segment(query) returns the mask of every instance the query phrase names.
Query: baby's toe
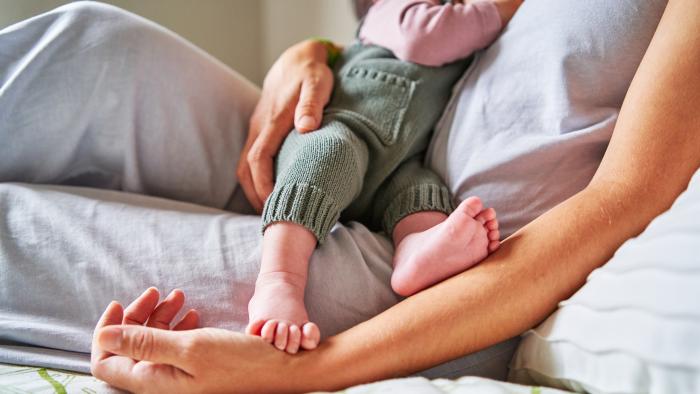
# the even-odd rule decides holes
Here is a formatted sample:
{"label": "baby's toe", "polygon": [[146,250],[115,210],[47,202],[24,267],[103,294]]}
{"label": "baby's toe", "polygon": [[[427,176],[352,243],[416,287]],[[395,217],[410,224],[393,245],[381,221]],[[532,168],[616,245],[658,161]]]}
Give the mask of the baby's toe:
{"label": "baby's toe", "polygon": [[298,352],[301,341],[301,332],[300,328],[296,325],[292,324],[289,328],[289,335],[288,337],[287,346],[285,350],[287,353],[294,354]]}
{"label": "baby's toe", "polygon": [[479,197],[473,196],[464,200],[456,209],[465,212],[469,216],[473,218],[480,212],[482,211],[483,207],[482,201]]}
{"label": "baby's toe", "polygon": [[488,248],[490,254],[491,253],[497,250],[500,246],[500,242],[496,240],[497,241],[491,241],[490,240]]}
{"label": "baby's toe", "polygon": [[285,322],[280,322],[277,324],[277,328],[275,332],[275,336],[274,345],[277,349],[282,350],[286,349],[287,344],[288,332],[288,324]]}
{"label": "baby's toe", "polygon": [[484,225],[488,230],[498,230],[499,226],[498,220],[497,219],[493,219],[486,222]]}
{"label": "baby's toe", "polygon": [[498,241],[500,238],[500,232],[497,230],[493,230],[488,232],[488,239],[491,241]]}
{"label": "baby's toe", "polygon": [[315,323],[307,322],[309,323],[304,324],[302,328],[301,342],[300,344],[303,349],[310,350],[314,349],[317,347],[320,340],[320,331],[318,327]]}
{"label": "baby's toe", "polygon": [[261,338],[267,342],[271,344],[274,339],[278,321],[276,320],[267,320],[261,330]]}
{"label": "baby's toe", "polygon": [[491,208],[489,208],[482,211],[476,215],[475,219],[484,224],[489,221],[496,219],[496,213],[495,209]]}
{"label": "baby's toe", "polygon": [[250,322],[246,328],[245,332],[249,335],[261,335],[261,330],[266,321],[265,319],[258,319]]}

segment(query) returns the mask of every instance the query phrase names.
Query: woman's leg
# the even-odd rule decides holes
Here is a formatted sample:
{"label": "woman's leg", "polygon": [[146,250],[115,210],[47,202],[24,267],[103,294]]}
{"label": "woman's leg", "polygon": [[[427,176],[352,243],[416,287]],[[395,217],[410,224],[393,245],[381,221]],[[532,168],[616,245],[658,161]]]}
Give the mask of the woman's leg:
{"label": "woman's leg", "polygon": [[264,233],[261,268],[256,284],[255,293],[249,305],[250,323],[246,331],[251,334],[258,335],[281,350],[294,354],[300,347],[309,350],[315,348],[320,338],[316,324],[309,318],[305,305],[304,294],[307,282],[309,261],[317,246],[325,242],[332,227],[337,222],[341,212],[348,207],[361,191],[369,157],[367,144],[344,122],[333,120],[324,122],[317,131],[302,134],[295,129],[287,136],[277,157],[275,187],[265,203],[262,217]]}
{"label": "woman's leg", "polygon": [[117,8],[99,3],[77,2],[0,30],[0,182],[23,182],[78,185],[121,190],[192,202],[214,207],[225,207],[236,185],[235,170],[247,129],[247,123],[258,97],[258,89],[222,64],[184,40],[156,24]]}
{"label": "woman's leg", "polygon": [[[246,216],[190,204],[121,192],[73,187],[0,183],[0,340],[0,362],[38,365],[87,371],[92,330],[102,310],[112,299],[127,303],[148,286],[157,286],[164,294],[177,287],[188,294],[187,306],[201,310],[202,325],[242,331],[248,321],[247,304],[253,292],[261,258],[260,217]],[[401,300],[390,288],[392,248],[389,240],[356,223],[335,226],[325,243],[312,255],[305,301],[310,319],[318,324],[324,336],[330,336],[377,315]],[[435,377],[468,374],[504,378],[514,343],[497,346],[429,371],[428,376]]]}
{"label": "woman's leg", "polygon": [[[125,303],[151,285],[165,292],[178,287],[188,294],[187,305],[201,311],[203,325],[242,331],[248,320],[248,302],[252,296],[261,258],[260,217],[242,215],[192,204],[114,191],[72,187],[2,183],[0,187],[0,331],[0,362],[35,363],[56,367],[87,370],[87,354],[80,355],[81,363],[71,362],[68,354],[89,352],[92,329],[102,310],[113,298]],[[342,226],[338,225],[312,259],[305,301],[310,318],[319,325],[325,335],[332,335],[370,318],[399,301],[389,286],[391,267],[391,243],[360,225]],[[53,349],[55,363],[44,353],[32,359],[37,346]]]}

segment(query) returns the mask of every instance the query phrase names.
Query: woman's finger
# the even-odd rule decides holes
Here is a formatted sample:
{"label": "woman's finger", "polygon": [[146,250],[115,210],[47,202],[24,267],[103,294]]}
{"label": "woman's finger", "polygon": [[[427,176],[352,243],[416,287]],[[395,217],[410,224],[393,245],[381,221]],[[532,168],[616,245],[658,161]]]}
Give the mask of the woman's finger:
{"label": "woman's finger", "polygon": [[273,168],[274,162],[274,156],[273,147],[266,141],[259,139],[249,153],[248,157],[252,181],[257,199],[262,202],[262,206],[274,188],[274,172]]}
{"label": "woman's finger", "polygon": [[91,363],[91,374],[98,379],[105,381],[114,386],[132,392],[137,392],[139,388],[136,384],[132,377],[132,370],[137,361],[126,357],[110,355],[110,356],[97,362]]}
{"label": "woman's finger", "polygon": [[150,287],[129,305],[124,311],[123,324],[130,324],[141,325],[145,324],[151,314],[158,303],[160,296],[158,290],[154,287]]}
{"label": "woman's finger", "polygon": [[122,322],[123,312],[122,306],[117,301],[112,301],[107,307],[100,318],[95,328],[93,335],[91,355],[91,368],[93,368],[97,363],[110,355],[109,353],[104,351],[97,345],[96,334],[98,330],[106,326],[119,324]]}
{"label": "woman's finger", "polygon": [[285,138],[289,133],[293,126],[293,108],[293,104],[288,104],[279,110],[262,124],[261,133],[256,140],[248,153],[247,157],[253,184],[258,198],[263,204],[274,188],[274,158],[277,154]]}
{"label": "woman's finger", "polygon": [[161,302],[155,307],[155,309],[148,319],[146,326],[162,329],[170,329],[171,322],[183,306],[185,301],[185,295],[181,290],[175,289]]}
{"label": "woman's finger", "polygon": [[250,149],[260,133],[260,114],[265,104],[266,98],[262,97],[251,118],[247,139],[240,156],[236,173],[238,181],[242,188],[246,198],[257,213],[262,213],[263,202],[258,197],[253,183],[248,156]]}
{"label": "woman's finger", "polygon": [[180,321],[173,327],[173,331],[181,331],[194,329],[198,328],[199,324],[199,314],[196,310],[192,309],[186,313]]}
{"label": "woman's finger", "polygon": [[296,129],[303,133],[315,130],[320,126],[322,118],[323,109],[328,102],[332,91],[333,79],[332,74],[327,67],[323,67],[312,75],[304,79],[301,87],[298,104],[295,109],[295,125]]}
{"label": "woman's finger", "polygon": [[238,181],[242,188],[247,200],[259,215],[262,211],[263,204],[258,197],[253,184],[250,168],[245,155],[248,152],[244,151],[237,170]]}

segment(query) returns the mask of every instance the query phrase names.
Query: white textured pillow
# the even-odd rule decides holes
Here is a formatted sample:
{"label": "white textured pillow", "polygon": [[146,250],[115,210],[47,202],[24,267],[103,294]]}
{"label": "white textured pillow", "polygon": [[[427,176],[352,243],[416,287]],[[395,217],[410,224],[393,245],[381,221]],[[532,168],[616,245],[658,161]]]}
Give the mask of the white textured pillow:
{"label": "white textured pillow", "polygon": [[511,365],[511,380],[522,383],[534,383],[595,393],[700,393],[700,171],[697,171],[684,195],[680,196],[671,209],[654,220],[640,236],[625,243],[607,264],[590,275],[587,282],[574,296],[560,304],[560,308],[537,328],[526,333]]}

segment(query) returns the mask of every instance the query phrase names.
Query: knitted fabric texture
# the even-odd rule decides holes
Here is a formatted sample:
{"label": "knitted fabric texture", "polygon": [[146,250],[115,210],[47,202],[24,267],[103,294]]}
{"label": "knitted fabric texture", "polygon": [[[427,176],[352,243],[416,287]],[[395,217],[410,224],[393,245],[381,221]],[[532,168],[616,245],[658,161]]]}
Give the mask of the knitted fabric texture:
{"label": "knitted fabric texture", "polygon": [[469,63],[468,59],[440,67],[427,67],[397,60],[388,50],[379,47],[356,44],[346,49],[335,67],[335,87],[332,98],[324,111],[323,123],[317,131],[302,134],[294,129],[285,140],[276,159],[276,182],[273,192],[266,201],[263,213],[263,229],[275,222],[292,222],[308,228],[322,244],[336,221],[358,220],[374,230],[383,230],[390,237],[396,223],[408,214],[423,211],[438,211],[449,214],[453,207],[448,191],[437,175],[422,165],[423,154],[428,144],[431,132],[450,96],[452,86],[462,74]]}

